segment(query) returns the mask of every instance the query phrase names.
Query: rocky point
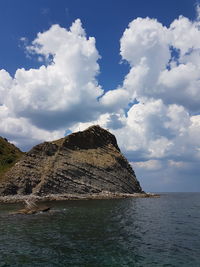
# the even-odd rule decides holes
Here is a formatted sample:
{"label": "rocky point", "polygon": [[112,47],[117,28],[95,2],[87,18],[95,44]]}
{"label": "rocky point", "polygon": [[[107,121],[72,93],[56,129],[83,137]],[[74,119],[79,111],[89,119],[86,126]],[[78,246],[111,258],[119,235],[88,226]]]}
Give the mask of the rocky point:
{"label": "rocky point", "polygon": [[131,166],[120,151],[115,136],[108,131],[97,125],[90,127],[84,131],[73,133],[61,139],[50,142],[45,142],[34,147],[28,152],[24,154],[20,160],[8,171],[5,173],[0,186],[0,196],[19,195],[28,195],[45,196],[51,194],[96,194],[104,192],[117,193],[126,193],[130,194],[143,192]]}

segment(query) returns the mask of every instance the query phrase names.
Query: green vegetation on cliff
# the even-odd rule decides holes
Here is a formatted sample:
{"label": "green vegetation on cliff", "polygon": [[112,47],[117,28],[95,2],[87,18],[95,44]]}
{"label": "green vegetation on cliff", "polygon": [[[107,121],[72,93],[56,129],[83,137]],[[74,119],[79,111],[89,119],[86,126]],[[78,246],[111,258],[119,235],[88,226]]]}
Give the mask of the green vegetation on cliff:
{"label": "green vegetation on cliff", "polygon": [[3,174],[19,160],[23,154],[19,149],[12,144],[7,141],[7,139],[0,137],[0,179],[2,178]]}

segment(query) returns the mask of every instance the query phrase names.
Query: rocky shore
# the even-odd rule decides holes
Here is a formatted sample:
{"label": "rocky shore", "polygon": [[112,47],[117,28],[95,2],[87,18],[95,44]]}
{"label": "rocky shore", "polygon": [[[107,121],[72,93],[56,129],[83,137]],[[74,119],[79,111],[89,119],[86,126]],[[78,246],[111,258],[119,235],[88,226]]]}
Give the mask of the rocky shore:
{"label": "rocky shore", "polygon": [[[157,194],[145,193],[142,189],[134,171],[128,161],[121,152],[114,135],[97,125],[93,125],[84,131],[73,133],[61,139],[49,142],[45,142],[34,147],[28,152],[23,155],[9,170],[0,177],[0,203],[17,203],[19,202],[32,204],[17,213],[30,214],[46,210],[46,207],[41,207],[42,202],[50,201],[71,200],[111,199],[124,198],[139,198],[160,197]],[[39,206],[34,204],[39,202]]]}
{"label": "rocky shore", "polygon": [[31,195],[26,195],[28,196],[23,195],[19,195],[1,196],[0,199],[0,203],[16,203],[25,202],[25,201],[30,199],[34,201],[40,202],[49,201],[53,201],[74,200],[81,200],[102,199],[110,199],[131,198],[151,198],[160,197],[160,195],[159,194],[147,193],[131,193],[133,194],[125,193],[119,193],[101,192],[103,193],[95,194],[51,194],[43,196]]}

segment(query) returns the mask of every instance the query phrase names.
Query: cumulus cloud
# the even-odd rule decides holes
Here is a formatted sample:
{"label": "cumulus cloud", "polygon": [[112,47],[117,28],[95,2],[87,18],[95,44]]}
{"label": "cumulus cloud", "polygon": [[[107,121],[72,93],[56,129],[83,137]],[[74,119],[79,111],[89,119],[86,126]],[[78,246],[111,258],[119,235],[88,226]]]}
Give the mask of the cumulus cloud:
{"label": "cumulus cloud", "polygon": [[[136,162],[134,166],[140,173],[145,172],[157,173],[170,168],[171,172],[166,171],[169,175],[185,170],[198,169],[198,162],[200,158],[200,145],[199,141],[200,131],[200,72],[200,23],[198,14],[197,21],[192,21],[182,16],[173,21],[169,27],[163,25],[155,19],[145,18],[138,18],[132,21],[125,30],[120,41],[120,53],[123,60],[128,62],[130,69],[121,84],[114,90],[103,91],[97,80],[99,69],[98,60],[100,56],[95,45],[95,39],[87,36],[79,19],[74,22],[68,31],[58,25],[54,25],[46,32],[38,33],[37,37],[26,49],[30,55],[37,55],[44,64],[39,69],[18,69],[12,78],[6,70],[0,70],[0,135],[8,137],[19,145],[24,142],[26,146],[44,140],[56,139],[64,135],[65,130],[77,131],[82,130],[93,124],[98,124],[114,133],[122,150],[131,162]],[[169,181],[166,175],[166,185]]]}
{"label": "cumulus cloud", "polygon": [[179,19],[174,20],[168,28],[164,26],[155,19],[145,18],[138,18],[132,21],[124,32],[120,41],[121,46],[120,51],[123,60],[127,61],[130,65],[130,70],[124,80],[122,88],[116,90],[112,93],[115,97],[112,101],[112,106],[115,98],[118,103],[118,98],[127,99],[127,101],[134,101],[135,97],[139,101],[143,101],[150,98],[157,99],[161,99],[166,104],[175,104],[182,105],[191,112],[200,112],[200,83],[199,79],[200,75],[200,20],[192,21],[180,15]]}
{"label": "cumulus cloud", "polygon": [[101,106],[105,108],[106,110],[111,111],[116,111],[120,109],[121,108],[125,108],[131,100],[129,94],[129,92],[124,89],[120,88],[116,89],[118,90],[111,90],[105,93],[100,99]]}
{"label": "cumulus cloud", "polygon": [[96,117],[99,111],[99,104],[97,98],[104,92],[98,84],[95,78],[99,71],[99,66],[97,62],[99,55],[95,45],[95,39],[91,37],[87,38],[84,30],[82,27],[80,20],[76,20],[68,31],[58,25],[53,25],[47,32],[39,33],[37,37],[27,49],[31,53],[40,55],[46,58],[47,65],[43,65],[37,69],[18,69],[13,79],[4,69],[0,73],[0,88],[1,100],[5,106],[9,108],[15,116],[26,118],[34,125],[40,128],[52,130],[65,127],[77,121],[85,121]]}

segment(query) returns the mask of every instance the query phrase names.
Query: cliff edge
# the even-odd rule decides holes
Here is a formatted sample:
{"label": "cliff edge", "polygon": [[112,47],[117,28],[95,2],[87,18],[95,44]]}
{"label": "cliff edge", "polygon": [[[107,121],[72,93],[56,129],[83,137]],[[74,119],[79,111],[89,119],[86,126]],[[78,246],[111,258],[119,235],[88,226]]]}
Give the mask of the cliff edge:
{"label": "cliff edge", "polygon": [[140,185],[136,178],[134,171],[126,159],[121,153],[114,135],[96,124],[81,132],[77,132],[58,140],[50,142],[45,142],[34,147],[28,152],[4,175],[4,179],[0,184],[0,196],[17,195],[30,195],[45,196],[49,194],[92,194],[101,193],[104,191],[114,193],[138,193],[142,192]]}

